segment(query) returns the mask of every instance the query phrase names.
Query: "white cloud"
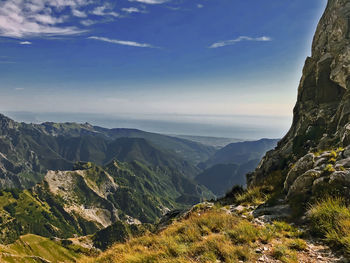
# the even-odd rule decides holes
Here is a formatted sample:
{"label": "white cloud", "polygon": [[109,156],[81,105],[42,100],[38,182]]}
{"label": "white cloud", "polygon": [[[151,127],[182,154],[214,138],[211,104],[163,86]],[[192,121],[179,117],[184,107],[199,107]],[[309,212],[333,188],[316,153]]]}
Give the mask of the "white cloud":
{"label": "white cloud", "polygon": [[168,0],[129,0],[129,2],[137,2],[147,4],[160,4],[170,1]]}
{"label": "white cloud", "polygon": [[65,8],[70,8],[74,9],[90,4],[89,0],[4,0],[0,2],[0,36],[19,38],[43,36],[64,35],[72,35],[81,33],[84,31],[72,25],[61,25],[64,23],[68,23],[70,18],[65,12]]}
{"label": "white cloud", "polygon": [[220,41],[213,44],[208,48],[217,48],[224,47],[229,45],[233,45],[239,42],[246,41],[256,41],[261,42],[272,41],[272,38],[265,36],[254,38],[245,36],[241,36],[237,38],[232,40]]}
{"label": "white cloud", "polygon": [[106,42],[121,45],[137,47],[148,48],[158,48],[154,46],[146,43],[140,43],[132,41],[128,41],[113,39],[107,38],[105,37],[91,36],[87,38],[90,39]]}
{"label": "white cloud", "polygon": [[18,87],[14,89],[17,91],[21,91],[25,89],[23,88]]}
{"label": "white cloud", "polygon": [[25,45],[30,45],[33,43],[28,41],[27,41],[23,41],[18,44]]}
{"label": "white cloud", "polygon": [[98,22],[88,19],[86,20],[84,20],[80,21],[81,24],[85,26],[90,26],[97,23]]}
{"label": "white cloud", "polygon": [[105,5],[99,6],[94,9],[91,13],[98,16],[109,16],[117,17],[121,16],[117,13],[113,11],[110,11],[111,8],[107,4]]}
{"label": "white cloud", "polygon": [[201,4],[197,4],[197,8],[202,8],[205,7]]}
{"label": "white cloud", "polygon": [[88,15],[84,12],[77,9],[72,9],[72,14],[76,17],[82,18],[86,18],[87,16]]}
{"label": "white cloud", "polygon": [[139,9],[134,7],[130,7],[128,8],[122,8],[122,12],[123,11],[127,13],[138,13],[143,12]]}

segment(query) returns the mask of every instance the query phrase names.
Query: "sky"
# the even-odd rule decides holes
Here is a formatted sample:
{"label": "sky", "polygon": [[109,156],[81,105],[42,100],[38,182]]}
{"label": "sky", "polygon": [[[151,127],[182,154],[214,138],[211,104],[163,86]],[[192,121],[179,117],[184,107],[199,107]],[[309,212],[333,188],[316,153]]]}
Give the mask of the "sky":
{"label": "sky", "polygon": [[1,0],[0,8],[0,112],[8,113],[20,121],[87,121],[113,127],[122,125],[162,132],[235,137],[282,137],[290,125],[299,80],[305,58],[310,55],[312,38],[318,21],[326,5],[326,0],[296,0],[290,1],[268,0],[74,0]]}

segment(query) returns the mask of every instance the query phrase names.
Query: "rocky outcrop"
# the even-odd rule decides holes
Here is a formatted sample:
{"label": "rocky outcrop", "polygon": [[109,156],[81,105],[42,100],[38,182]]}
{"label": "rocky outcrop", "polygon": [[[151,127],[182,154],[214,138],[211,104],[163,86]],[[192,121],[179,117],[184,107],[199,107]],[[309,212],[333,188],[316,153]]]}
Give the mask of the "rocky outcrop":
{"label": "rocky outcrop", "polygon": [[[302,77],[299,85],[297,102],[294,109],[294,116],[292,125],[288,133],[278,144],[275,150],[268,152],[255,171],[247,176],[249,185],[258,185],[266,179],[274,170],[285,170],[288,175],[285,182],[285,187],[288,192],[300,189],[300,185],[306,186],[312,183],[310,177],[317,177],[317,171],[307,172],[323,162],[322,158],[317,158],[311,162],[312,155],[305,155],[310,152],[316,152],[320,150],[335,149],[339,146],[345,147],[350,144],[350,22],[350,2],[346,0],[329,0],[325,12],[318,25],[314,38],[312,48],[312,55],[306,59]],[[296,162],[296,167],[290,169]],[[316,166],[315,162],[319,162]]]}
{"label": "rocky outcrop", "polygon": [[108,200],[108,196],[111,195],[117,191],[118,187],[111,176],[107,173],[103,171],[95,174],[95,178],[89,178],[89,170],[77,170],[75,171],[49,171],[45,177],[44,181],[52,195],[62,200],[63,207],[67,213],[76,215],[87,221],[92,222],[96,225],[97,228],[107,227],[119,220],[118,211],[113,203]]}

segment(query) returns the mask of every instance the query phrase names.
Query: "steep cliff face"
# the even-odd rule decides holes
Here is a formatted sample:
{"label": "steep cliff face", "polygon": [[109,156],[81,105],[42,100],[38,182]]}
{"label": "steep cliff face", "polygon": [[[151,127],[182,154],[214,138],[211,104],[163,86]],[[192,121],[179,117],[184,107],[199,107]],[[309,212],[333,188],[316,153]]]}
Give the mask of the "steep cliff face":
{"label": "steep cliff face", "polygon": [[350,0],[329,0],[325,11],[318,25],[314,38],[312,48],[312,55],[306,59],[302,77],[299,85],[297,102],[294,109],[294,117],[292,125],[288,133],[278,144],[277,148],[267,153],[254,173],[248,175],[248,181],[250,185],[255,185],[260,183],[276,170],[285,170],[309,152],[314,152],[327,149],[334,149],[340,146],[344,147],[350,145],[350,29]]}

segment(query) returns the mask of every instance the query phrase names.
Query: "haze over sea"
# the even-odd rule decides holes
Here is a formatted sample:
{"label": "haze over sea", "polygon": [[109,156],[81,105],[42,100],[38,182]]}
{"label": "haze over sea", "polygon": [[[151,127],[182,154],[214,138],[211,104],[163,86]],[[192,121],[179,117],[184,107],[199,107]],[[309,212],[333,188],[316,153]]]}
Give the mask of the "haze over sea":
{"label": "haze over sea", "polygon": [[287,116],[250,116],[228,115],[191,115],[169,114],[162,114],[128,115],[124,115],[76,113],[44,113],[22,112],[6,112],[7,115],[17,121],[31,123],[39,123],[48,121],[57,122],[87,122],[91,124],[108,128],[130,128],[139,129],[152,132],[168,134],[206,136],[245,139],[250,140],[264,138],[281,138],[287,131],[291,123],[291,117]]}

